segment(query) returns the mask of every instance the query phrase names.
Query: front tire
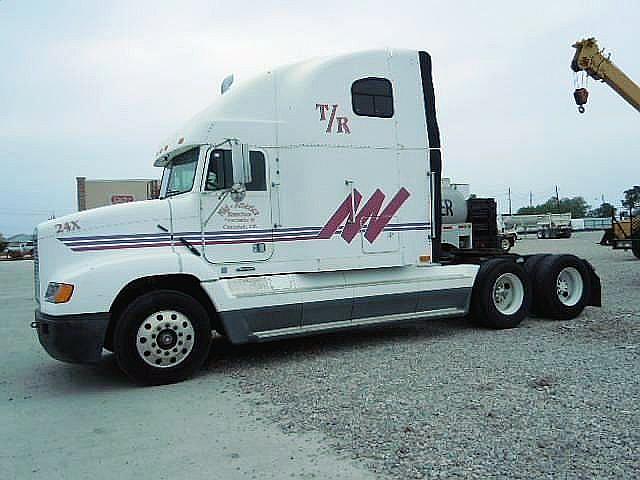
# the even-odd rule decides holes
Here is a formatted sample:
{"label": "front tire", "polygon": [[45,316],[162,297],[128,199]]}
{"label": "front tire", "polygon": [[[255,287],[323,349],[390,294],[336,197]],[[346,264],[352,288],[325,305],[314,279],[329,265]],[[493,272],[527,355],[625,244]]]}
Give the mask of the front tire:
{"label": "front tire", "polygon": [[114,349],[117,361],[121,369],[137,383],[148,385],[158,385],[179,382],[194,374],[203,364],[208,356],[211,340],[211,326],[206,312],[200,303],[188,295],[181,292],[169,290],[159,290],[141,295],[126,308],[118,321],[114,334]]}
{"label": "front tire", "polygon": [[531,300],[531,291],[529,279],[524,269],[519,265],[511,261],[499,259],[492,259],[481,265],[473,288],[472,301],[472,317],[475,322],[484,327],[496,329],[514,328],[519,325],[528,313]]}

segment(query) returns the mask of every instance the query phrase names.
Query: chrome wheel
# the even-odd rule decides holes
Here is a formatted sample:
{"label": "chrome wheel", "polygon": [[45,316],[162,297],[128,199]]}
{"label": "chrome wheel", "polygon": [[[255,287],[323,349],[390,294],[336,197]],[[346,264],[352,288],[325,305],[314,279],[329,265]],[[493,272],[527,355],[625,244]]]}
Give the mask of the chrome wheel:
{"label": "chrome wheel", "polygon": [[575,267],[566,267],[560,271],[557,277],[556,290],[558,298],[562,304],[569,307],[577,304],[582,297],[584,289],[584,282],[581,274]]}
{"label": "chrome wheel", "polygon": [[146,363],[156,368],[166,368],[178,365],[190,354],[194,346],[195,334],[193,326],[188,317],[181,312],[169,310],[164,310],[153,313],[146,318],[139,327],[136,339],[136,346],[139,355]]}
{"label": "chrome wheel", "polygon": [[524,300],[524,287],[522,281],[514,273],[504,273],[497,278],[494,284],[492,294],[494,305],[499,312],[504,315],[512,315],[520,309]]}
{"label": "chrome wheel", "polygon": [[501,248],[503,251],[507,251],[509,250],[511,246],[510,242],[508,238],[504,238],[502,239],[501,240]]}

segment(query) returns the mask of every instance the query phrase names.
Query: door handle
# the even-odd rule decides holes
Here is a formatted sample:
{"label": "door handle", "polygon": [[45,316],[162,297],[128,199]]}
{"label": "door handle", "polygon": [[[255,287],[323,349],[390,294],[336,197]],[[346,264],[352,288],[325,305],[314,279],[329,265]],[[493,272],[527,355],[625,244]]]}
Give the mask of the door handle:
{"label": "door handle", "polygon": [[236,268],[237,273],[238,272],[255,271],[255,267],[251,266],[247,266],[243,267],[240,267]]}

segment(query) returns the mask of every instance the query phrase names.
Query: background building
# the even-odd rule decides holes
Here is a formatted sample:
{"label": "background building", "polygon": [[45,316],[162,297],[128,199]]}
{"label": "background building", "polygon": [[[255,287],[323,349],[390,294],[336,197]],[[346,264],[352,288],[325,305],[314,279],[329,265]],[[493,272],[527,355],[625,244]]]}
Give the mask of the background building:
{"label": "background building", "polygon": [[157,198],[159,193],[160,184],[159,180],[153,179],[98,180],[90,180],[85,177],[76,177],[77,185],[77,202],[79,211],[104,206],[135,201]]}

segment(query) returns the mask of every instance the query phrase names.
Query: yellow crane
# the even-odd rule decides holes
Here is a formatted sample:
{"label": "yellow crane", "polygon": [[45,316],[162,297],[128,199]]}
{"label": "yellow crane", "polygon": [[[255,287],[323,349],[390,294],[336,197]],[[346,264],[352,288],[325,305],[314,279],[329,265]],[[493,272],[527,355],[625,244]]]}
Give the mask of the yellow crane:
{"label": "yellow crane", "polygon": [[[597,80],[601,80],[608,85],[637,110],[640,111],[640,87],[617,66],[610,59],[610,54],[605,55],[604,50],[600,49],[595,38],[588,38],[576,42],[573,46],[576,50],[571,65],[571,69],[577,73],[583,71],[589,76]],[[574,97],[579,109],[580,113],[584,113],[584,105],[587,101],[588,95],[586,88],[577,88],[574,93]]]}
{"label": "yellow crane", "polygon": [[[605,55],[604,50],[600,49],[595,38],[588,38],[576,42],[573,46],[576,50],[570,67],[575,73],[584,72],[590,77],[602,81],[608,85],[638,111],[640,111],[640,87],[610,60],[610,55]],[[610,246],[616,249],[632,250],[633,254],[640,260],[640,217],[633,217],[633,208],[630,208],[629,217],[625,220],[617,220],[612,214],[612,228],[605,230],[600,244]],[[588,98],[588,90],[583,87],[574,90],[574,98],[581,114],[585,112],[584,106]]]}

